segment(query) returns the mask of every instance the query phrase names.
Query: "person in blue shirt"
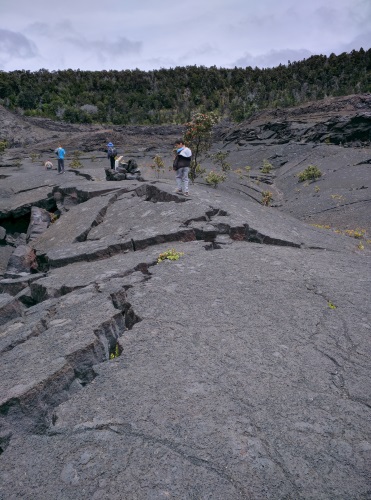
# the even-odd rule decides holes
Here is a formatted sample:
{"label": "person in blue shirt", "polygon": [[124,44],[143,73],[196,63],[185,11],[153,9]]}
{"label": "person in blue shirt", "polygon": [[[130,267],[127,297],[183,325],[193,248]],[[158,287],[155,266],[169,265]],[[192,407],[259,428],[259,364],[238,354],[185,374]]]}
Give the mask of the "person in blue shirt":
{"label": "person in blue shirt", "polygon": [[58,159],[58,174],[62,174],[65,173],[64,164],[65,151],[62,147],[60,144],[56,151]]}

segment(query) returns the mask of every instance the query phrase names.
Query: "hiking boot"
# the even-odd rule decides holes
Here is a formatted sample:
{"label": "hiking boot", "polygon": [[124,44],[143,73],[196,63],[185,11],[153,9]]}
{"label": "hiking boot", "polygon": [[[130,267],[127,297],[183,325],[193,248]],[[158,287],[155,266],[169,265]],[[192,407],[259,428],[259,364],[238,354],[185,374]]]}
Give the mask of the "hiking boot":
{"label": "hiking boot", "polygon": [[189,196],[189,192],[184,192],[184,194],[183,192],[184,196]]}
{"label": "hiking boot", "polygon": [[182,194],[182,190],[178,189],[177,190],[176,188],[175,193]]}

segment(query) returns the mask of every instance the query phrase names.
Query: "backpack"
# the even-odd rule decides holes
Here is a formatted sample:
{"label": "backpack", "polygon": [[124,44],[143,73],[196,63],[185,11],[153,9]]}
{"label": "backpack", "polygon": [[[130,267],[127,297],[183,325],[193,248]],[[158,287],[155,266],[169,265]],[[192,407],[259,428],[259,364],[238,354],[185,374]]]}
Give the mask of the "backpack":
{"label": "backpack", "polygon": [[108,156],[111,157],[115,157],[117,155],[117,151],[115,147],[112,147],[108,148]]}

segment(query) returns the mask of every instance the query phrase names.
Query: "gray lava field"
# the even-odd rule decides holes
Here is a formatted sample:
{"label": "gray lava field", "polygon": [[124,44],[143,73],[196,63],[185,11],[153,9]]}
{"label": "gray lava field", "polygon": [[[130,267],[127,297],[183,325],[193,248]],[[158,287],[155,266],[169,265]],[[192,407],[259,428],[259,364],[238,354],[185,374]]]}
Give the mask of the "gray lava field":
{"label": "gray lava field", "polygon": [[[0,156],[0,500],[59,500],[240,500],[371,500],[371,275],[370,271],[371,245],[371,96],[352,96],[291,110],[263,113],[240,125],[221,124],[216,128],[211,152],[227,151],[230,170],[226,181],[215,189],[199,178],[191,185],[189,198],[176,193],[174,174],[170,169],[173,143],[182,133],[182,126],[130,127],[77,126],[21,117],[0,107],[1,132],[11,145]],[[122,155],[137,161],[143,180],[106,181],[105,169],[110,165],[103,148],[112,139]],[[60,141],[67,151],[65,175],[43,168]],[[317,165],[323,175],[315,181],[299,182],[297,175],[310,165]],[[163,158],[167,168],[158,174],[150,167],[156,154]],[[71,168],[72,151],[79,150],[82,169]],[[173,248],[179,259],[159,261],[159,255]],[[269,207],[260,203],[266,190],[273,196]],[[211,156],[202,162],[207,170],[213,168]],[[262,166],[270,162],[271,172],[262,173]]]}

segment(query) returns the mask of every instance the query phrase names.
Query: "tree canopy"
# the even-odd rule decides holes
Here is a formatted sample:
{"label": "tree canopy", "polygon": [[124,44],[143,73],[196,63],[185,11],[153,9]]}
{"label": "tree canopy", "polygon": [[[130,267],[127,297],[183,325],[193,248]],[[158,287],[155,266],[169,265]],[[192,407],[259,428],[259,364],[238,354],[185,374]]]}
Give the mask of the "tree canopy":
{"label": "tree canopy", "polygon": [[49,71],[44,69],[34,72],[22,70],[8,72],[0,71],[0,103],[11,109],[22,109],[26,115],[47,117],[77,123],[145,124],[183,123],[188,121],[195,112],[214,112],[221,118],[242,121],[258,110],[269,108],[292,106],[328,97],[371,92],[371,50],[362,50],[328,56],[318,55],[301,61],[266,69],[252,68],[224,68],[197,66],[178,67],[145,72],[140,70],[106,71],[85,71],[77,70]]}

